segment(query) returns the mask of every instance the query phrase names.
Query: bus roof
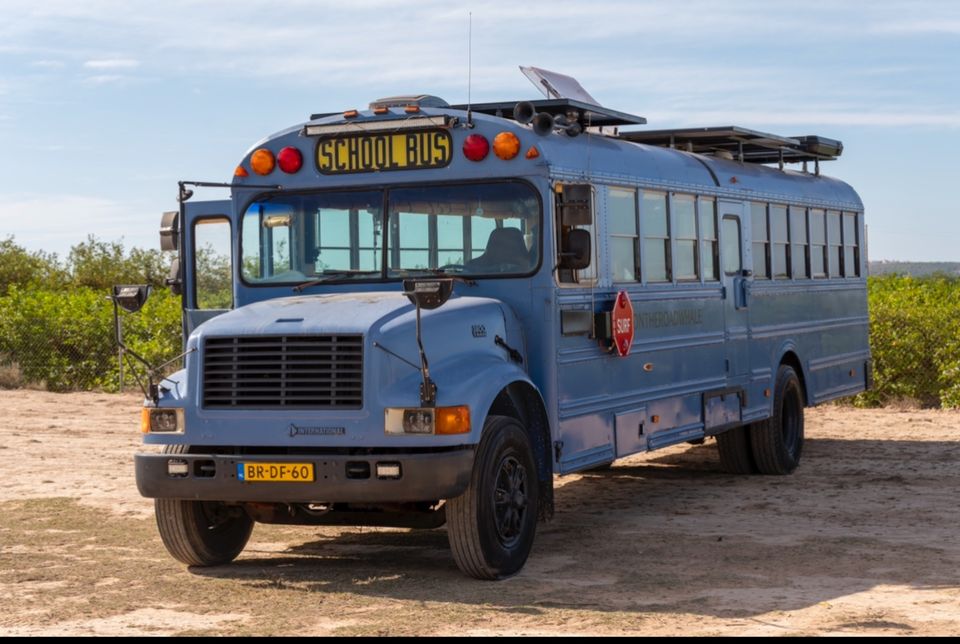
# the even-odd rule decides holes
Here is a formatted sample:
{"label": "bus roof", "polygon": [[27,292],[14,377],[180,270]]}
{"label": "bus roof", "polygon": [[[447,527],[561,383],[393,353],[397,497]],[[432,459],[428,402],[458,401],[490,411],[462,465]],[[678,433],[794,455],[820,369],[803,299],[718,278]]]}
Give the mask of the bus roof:
{"label": "bus roof", "polygon": [[[358,132],[394,123],[417,127],[419,119],[430,119],[455,132],[470,120],[471,127],[464,132],[484,134],[491,140],[500,131],[511,131],[528,145],[536,146],[540,155],[539,171],[564,180],[591,181],[726,196],[730,198],[819,205],[826,208],[862,210],[862,200],[847,183],[820,174],[769,167],[763,163],[776,162],[785,149],[784,162],[835,158],[843,148],[841,142],[823,137],[781,137],[735,127],[658,131],[636,131],[617,134],[596,132],[594,124],[579,136],[570,136],[559,129],[536,135],[531,125],[520,123],[506,109],[517,102],[492,103],[472,106],[469,114],[463,105],[449,106],[440,98],[423,95],[423,105],[410,110],[396,105],[369,110],[311,115],[311,120],[269,136],[249,150],[247,157],[259,146],[291,144],[341,126]],[[644,122],[642,118],[593,106],[576,104],[568,99],[526,102],[534,105],[549,103],[551,118],[571,106],[588,108],[606,125]],[[533,174],[530,168],[470,162],[460,166],[463,171],[476,173],[476,179],[504,175],[504,170],[517,176]],[[404,182],[427,177],[424,170],[391,173],[396,180]],[[734,150],[746,150],[742,160],[731,149],[731,140],[748,141]],[[353,175],[343,180],[354,186],[363,181],[363,176]],[[366,175],[380,184],[386,179],[380,172]],[[679,143],[689,150],[663,146]],[[304,187],[303,181],[296,181],[296,187]],[[247,182],[235,181],[236,188]]]}

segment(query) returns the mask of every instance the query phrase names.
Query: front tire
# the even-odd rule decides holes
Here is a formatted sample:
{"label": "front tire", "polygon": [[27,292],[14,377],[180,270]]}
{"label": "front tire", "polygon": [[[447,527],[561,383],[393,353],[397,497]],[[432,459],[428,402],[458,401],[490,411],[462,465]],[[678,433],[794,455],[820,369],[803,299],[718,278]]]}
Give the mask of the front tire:
{"label": "front tire", "polygon": [[471,577],[488,580],[502,579],[518,572],[527,560],[535,536],[539,498],[539,483],[529,438],[521,424],[514,417],[490,416],[486,421],[474,462],[470,483],[462,495],[446,502],[448,537],[455,562],[462,572]]}
{"label": "front tire", "polygon": [[794,369],[789,365],[781,364],[777,373],[773,410],[771,418],[752,424],[749,437],[754,459],[760,474],[783,475],[792,473],[799,464],[804,438],[804,398],[800,381]]}
{"label": "front tire", "polygon": [[[254,522],[241,508],[214,501],[192,501],[173,499],[155,499],[155,513],[159,532],[164,545],[172,557],[187,565],[196,566],[212,566],[228,563],[237,557],[245,546],[251,534]],[[187,453],[189,446],[176,445],[164,447],[164,453],[173,454]]]}

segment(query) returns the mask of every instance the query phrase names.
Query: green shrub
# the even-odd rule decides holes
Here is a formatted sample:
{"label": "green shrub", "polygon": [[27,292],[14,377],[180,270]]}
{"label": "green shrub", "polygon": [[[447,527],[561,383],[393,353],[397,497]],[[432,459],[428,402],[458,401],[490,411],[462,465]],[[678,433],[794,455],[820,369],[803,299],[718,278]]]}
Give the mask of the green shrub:
{"label": "green shrub", "polygon": [[874,388],[857,397],[856,403],[865,406],[877,406],[893,402],[908,401],[924,406],[960,407],[960,279],[943,275],[918,278],[899,275],[870,277],[868,284],[870,325],[870,342],[874,367]]}
{"label": "green shrub", "polygon": [[[113,330],[112,305],[107,290],[78,287],[60,291],[24,289],[13,286],[6,297],[0,298],[0,352],[18,364],[24,381],[43,382],[50,391],[93,389],[117,390],[119,381],[118,355]],[[153,364],[158,364],[176,356],[181,347],[179,298],[170,295],[168,291],[158,289],[138,314],[123,314],[124,338],[127,345]]]}

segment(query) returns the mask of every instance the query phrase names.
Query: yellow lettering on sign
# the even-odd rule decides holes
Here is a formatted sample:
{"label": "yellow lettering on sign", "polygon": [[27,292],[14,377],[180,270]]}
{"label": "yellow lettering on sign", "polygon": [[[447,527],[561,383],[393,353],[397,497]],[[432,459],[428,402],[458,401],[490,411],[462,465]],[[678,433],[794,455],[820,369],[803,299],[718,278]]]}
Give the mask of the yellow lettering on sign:
{"label": "yellow lettering on sign", "polygon": [[332,174],[437,168],[447,166],[452,158],[453,145],[450,134],[442,129],[399,133],[369,134],[355,134],[322,138],[317,145],[317,167],[322,174]]}

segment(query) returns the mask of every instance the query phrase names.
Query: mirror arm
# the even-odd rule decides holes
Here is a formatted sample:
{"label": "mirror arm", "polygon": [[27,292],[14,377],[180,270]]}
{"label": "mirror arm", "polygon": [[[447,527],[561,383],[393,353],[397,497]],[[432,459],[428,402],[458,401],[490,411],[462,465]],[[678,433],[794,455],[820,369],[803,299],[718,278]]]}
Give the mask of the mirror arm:
{"label": "mirror arm", "polygon": [[416,336],[419,352],[421,364],[421,372],[423,380],[420,390],[421,407],[436,407],[437,386],[430,377],[428,363],[422,342],[421,325],[421,307],[419,301],[415,302],[416,312]]}

